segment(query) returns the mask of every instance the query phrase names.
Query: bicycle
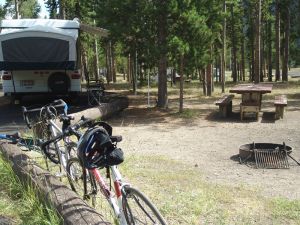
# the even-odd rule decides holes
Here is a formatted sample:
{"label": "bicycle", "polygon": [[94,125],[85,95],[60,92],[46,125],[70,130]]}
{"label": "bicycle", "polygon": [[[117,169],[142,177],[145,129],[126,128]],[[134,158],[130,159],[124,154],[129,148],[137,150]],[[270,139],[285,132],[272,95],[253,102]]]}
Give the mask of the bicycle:
{"label": "bicycle", "polygon": [[[70,177],[70,183],[73,190],[78,193],[82,193],[85,200],[96,197],[99,186],[100,193],[104,196],[112,210],[114,216],[114,220],[119,224],[124,225],[153,224],[158,224],[165,225],[167,224],[158,210],[144,194],[136,188],[131,186],[129,183],[123,181],[122,176],[117,166],[123,161],[120,159],[121,151],[123,151],[116,147],[118,142],[122,141],[122,136],[112,136],[112,127],[108,124],[104,122],[97,122],[86,131],[81,137],[77,146],[78,158],[72,158],[68,161],[67,168],[68,172],[75,177]],[[73,168],[73,163],[78,166],[78,161],[80,162],[82,167],[78,177],[70,172]],[[108,185],[104,178],[100,175],[100,169],[106,169],[106,177],[108,178],[110,185]],[[90,152],[85,150],[86,146],[93,148]],[[99,133],[107,137],[102,139],[99,136]],[[102,153],[98,152],[99,148],[102,148]],[[93,143],[94,136],[97,140]],[[100,139],[102,144],[98,144]]]}
{"label": "bicycle", "polygon": [[[59,170],[56,176],[61,177],[65,174],[66,170],[67,162],[72,156],[76,155],[76,142],[72,141],[70,138],[71,135],[75,135],[78,140],[81,135],[77,130],[84,124],[88,122],[86,120],[83,116],[77,124],[71,126],[71,120],[75,119],[71,116],[67,115],[67,111],[68,107],[66,103],[61,99],[60,99],[52,102],[52,103],[36,108],[32,108],[30,109],[23,106],[22,108],[24,119],[28,127],[33,129],[36,134],[42,142],[42,152],[45,156],[46,162],[46,167],[49,171],[49,165],[47,159],[49,159],[55,165],[59,165]],[[59,135],[63,136],[61,139],[54,142],[48,142],[53,138]],[[30,121],[29,114],[35,114],[38,113],[37,118]],[[57,117],[62,124],[62,129],[56,123]],[[58,113],[58,110],[62,110],[61,114]],[[63,143],[60,142],[62,139]]]}

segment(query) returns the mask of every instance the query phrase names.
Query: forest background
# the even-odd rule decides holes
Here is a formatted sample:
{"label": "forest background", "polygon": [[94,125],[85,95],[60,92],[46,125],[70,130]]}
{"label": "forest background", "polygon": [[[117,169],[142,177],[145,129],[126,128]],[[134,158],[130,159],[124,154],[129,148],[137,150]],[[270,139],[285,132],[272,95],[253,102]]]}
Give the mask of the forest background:
{"label": "forest background", "polygon": [[[128,82],[132,84],[132,89],[135,94],[137,87],[146,83],[149,76],[158,81],[157,106],[165,109],[168,105],[168,96],[167,83],[169,79],[174,83],[178,76],[180,83],[180,110],[182,110],[183,88],[183,80],[199,80],[204,94],[210,96],[214,90],[214,82],[220,82],[224,93],[226,81],[241,82],[288,81],[288,68],[300,66],[300,0],[159,0],[91,0],[87,1],[71,0],[44,0],[44,5],[49,13],[49,18],[64,19],[71,19],[78,18],[82,23],[103,28],[109,30],[109,37],[101,38],[82,32],[80,36],[81,44],[81,62],[83,74],[97,80],[103,75],[106,83],[117,82],[116,74],[121,73]],[[0,8],[0,17],[23,18],[40,18],[41,6],[37,0],[7,0]],[[225,70],[231,70],[231,77],[226,77]]]}

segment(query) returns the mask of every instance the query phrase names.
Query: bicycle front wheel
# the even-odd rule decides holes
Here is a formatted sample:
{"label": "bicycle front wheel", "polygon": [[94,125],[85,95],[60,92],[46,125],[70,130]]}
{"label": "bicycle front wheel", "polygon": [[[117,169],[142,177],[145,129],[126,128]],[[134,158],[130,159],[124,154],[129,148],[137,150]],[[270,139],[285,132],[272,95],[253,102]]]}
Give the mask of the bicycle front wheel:
{"label": "bicycle front wheel", "polygon": [[96,199],[95,197],[97,192],[97,188],[96,183],[94,178],[82,165],[79,159],[77,158],[72,158],[68,160],[66,171],[67,169],[67,174],[68,180],[72,190],[78,194],[79,196],[85,200],[89,200],[91,199],[92,206],[95,206],[96,202],[95,204]]}
{"label": "bicycle front wheel", "polygon": [[123,206],[123,209],[127,223],[130,225],[138,225],[142,224],[157,225],[165,225],[167,224],[158,210],[150,201],[144,194],[137,189],[129,186],[125,186],[123,189],[123,198],[122,202]]}

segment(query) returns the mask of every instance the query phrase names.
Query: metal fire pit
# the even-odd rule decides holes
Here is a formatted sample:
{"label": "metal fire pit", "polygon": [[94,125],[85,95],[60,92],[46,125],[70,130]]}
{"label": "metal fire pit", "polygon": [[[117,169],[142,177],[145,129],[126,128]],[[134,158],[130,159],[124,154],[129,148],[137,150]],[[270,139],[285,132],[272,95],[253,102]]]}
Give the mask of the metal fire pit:
{"label": "metal fire pit", "polygon": [[289,146],[285,145],[285,143],[281,144],[267,143],[253,143],[251,144],[247,144],[240,146],[239,151],[239,155],[241,163],[250,162],[256,163],[255,164],[257,169],[258,168],[267,168],[274,169],[285,168],[289,168],[289,164],[287,156],[292,152],[292,148]]}

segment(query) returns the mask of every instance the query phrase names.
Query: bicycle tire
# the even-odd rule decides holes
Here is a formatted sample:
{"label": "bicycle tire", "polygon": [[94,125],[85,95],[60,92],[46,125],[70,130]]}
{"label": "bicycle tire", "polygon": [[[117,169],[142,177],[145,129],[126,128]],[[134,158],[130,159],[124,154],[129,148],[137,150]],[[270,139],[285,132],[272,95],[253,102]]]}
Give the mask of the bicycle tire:
{"label": "bicycle tire", "polygon": [[92,204],[95,208],[96,200],[97,187],[95,179],[92,174],[89,174],[86,169],[82,166],[82,164],[78,158],[74,157],[68,160],[66,169],[67,173],[67,176],[71,189],[75,192],[81,197],[85,200],[90,200],[91,198]]}
{"label": "bicycle tire", "polygon": [[150,224],[155,225],[167,225],[167,224],[162,216],[158,210],[144,194],[137,189],[133,187],[128,186],[124,186],[122,190],[123,195],[122,202],[123,209],[126,221],[127,221],[128,225]]}
{"label": "bicycle tire", "polygon": [[[61,151],[60,150],[56,148],[55,143],[51,143],[45,148],[44,153],[47,158],[48,159],[55,164],[60,164],[60,161],[57,151]],[[54,145],[54,147],[51,146]]]}

